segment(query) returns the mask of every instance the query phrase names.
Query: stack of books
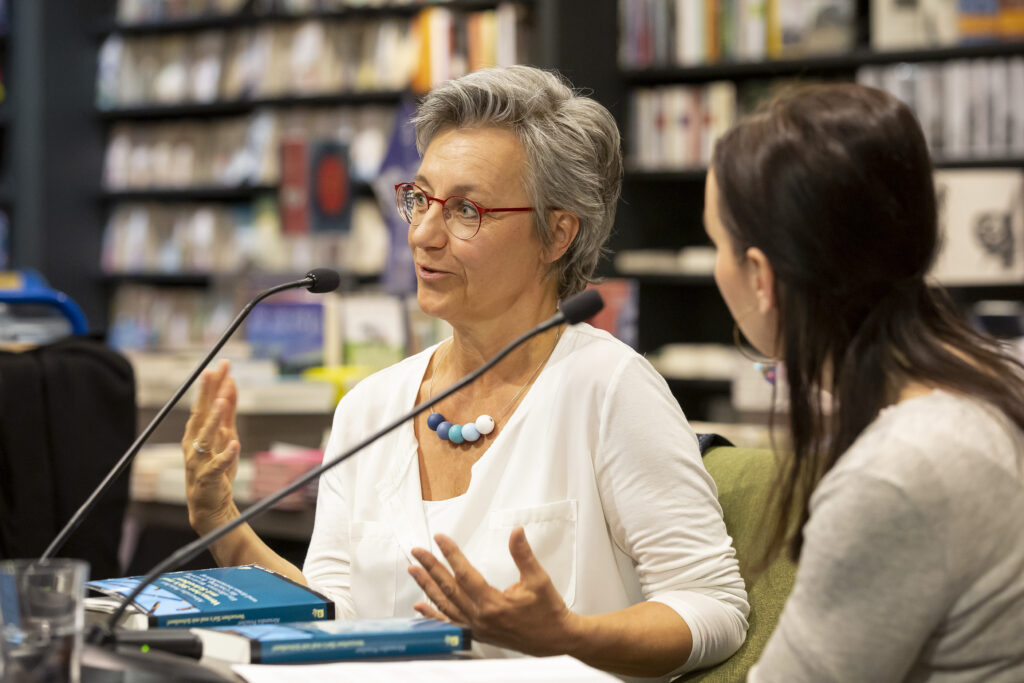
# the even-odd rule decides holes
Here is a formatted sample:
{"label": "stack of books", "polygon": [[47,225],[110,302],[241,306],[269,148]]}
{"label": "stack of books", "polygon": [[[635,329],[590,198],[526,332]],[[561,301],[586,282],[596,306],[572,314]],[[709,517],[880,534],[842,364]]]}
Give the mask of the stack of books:
{"label": "stack of books", "polygon": [[1024,5],[1013,0],[925,0],[917,2],[906,2],[902,0],[872,0],[870,8],[871,16],[871,44],[876,50],[921,48],[959,44],[989,43],[1024,39]]}
{"label": "stack of books", "polygon": [[808,55],[843,52],[853,47],[855,35],[855,2],[851,0],[620,0],[620,30],[619,63],[624,68],[683,67],[727,61],[761,61],[767,59],[804,57]]}
{"label": "stack of books", "polygon": [[649,171],[679,170],[704,167],[709,163],[715,141],[736,122],[738,105],[736,86],[727,80],[700,86],[671,85],[653,88],[639,88],[630,93],[630,99],[627,160],[631,169]]}
{"label": "stack of books", "polygon": [[[335,621],[335,604],[317,591],[256,565],[167,573],[145,588],[134,600],[119,621],[118,629],[148,632],[136,635],[119,634],[115,639],[123,646],[131,644],[144,650],[169,644],[177,651],[186,650],[205,661],[247,664],[326,661],[454,653],[470,649],[471,638],[469,630],[446,622],[420,618],[399,618]],[[105,624],[142,577],[90,581],[87,588],[102,596],[86,598],[86,623]]]}

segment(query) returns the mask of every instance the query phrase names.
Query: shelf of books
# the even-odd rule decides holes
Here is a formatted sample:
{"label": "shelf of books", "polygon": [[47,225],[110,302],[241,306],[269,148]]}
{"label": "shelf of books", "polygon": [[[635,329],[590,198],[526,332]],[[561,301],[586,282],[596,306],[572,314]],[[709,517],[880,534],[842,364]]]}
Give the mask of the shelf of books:
{"label": "shelf of books", "polygon": [[[621,216],[638,227],[628,246],[615,255],[615,272],[636,279],[641,289],[640,338],[684,343],[711,334],[710,325],[695,319],[720,304],[711,274],[715,263],[702,228],[703,184],[716,139],[738,120],[781,89],[798,82],[851,80],[888,90],[908,104],[920,120],[935,162],[941,224],[946,242],[931,277],[938,283],[956,289],[956,299],[968,308],[985,293],[1019,300],[1024,284],[1024,258],[1010,245],[1024,239],[1024,22],[1024,13],[1013,3],[903,3],[896,0],[804,2],[800,0],[755,0],[739,3],[716,0],[710,2],[619,0],[618,62],[628,104],[621,124],[627,161]],[[727,384],[666,374],[679,400],[706,404],[701,409],[719,409],[706,402],[729,393]],[[651,311],[668,310],[683,295],[692,323],[682,331]],[[732,345],[725,329],[717,343]],[[668,196],[675,198],[669,207],[659,200]],[[657,355],[664,347],[641,350]]]}

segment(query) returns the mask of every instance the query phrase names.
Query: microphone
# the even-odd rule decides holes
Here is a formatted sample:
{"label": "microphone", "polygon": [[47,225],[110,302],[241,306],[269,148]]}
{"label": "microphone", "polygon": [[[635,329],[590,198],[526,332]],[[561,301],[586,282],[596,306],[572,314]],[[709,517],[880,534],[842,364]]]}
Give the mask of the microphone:
{"label": "microphone", "polygon": [[559,305],[559,312],[515,339],[484,364],[438,394],[417,406],[332,460],[310,470],[290,484],[250,506],[236,518],[177,550],[151,570],[110,616],[105,631],[98,625],[89,636],[90,643],[105,642],[111,640],[117,623],[126,609],[145,588],[165,572],[190,560],[227,534],[262,513],[282,499],[403,424],[477,379],[527,340],[547,330],[564,323],[575,324],[582,322],[592,316],[603,308],[603,301],[597,290],[586,290],[567,299]]}
{"label": "microphone", "polygon": [[54,556],[95,506],[100,498],[129,465],[148,438],[185,393],[255,306],[264,299],[281,291],[303,287],[314,293],[323,293],[333,291],[340,285],[340,276],[336,271],[325,268],[317,268],[308,272],[303,279],[281,284],[261,292],[249,302],[235,318],[210,351],[122,456],[111,470],[74,514],[45,550],[39,559],[43,561]]}

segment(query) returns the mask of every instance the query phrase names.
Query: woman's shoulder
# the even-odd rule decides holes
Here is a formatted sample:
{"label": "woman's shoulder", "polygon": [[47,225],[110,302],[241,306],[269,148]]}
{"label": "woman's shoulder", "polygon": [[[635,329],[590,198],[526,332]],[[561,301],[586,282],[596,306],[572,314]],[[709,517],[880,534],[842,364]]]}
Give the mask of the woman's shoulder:
{"label": "woman's shoulder", "polygon": [[610,333],[585,323],[569,326],[563,335],[566,350],[565,357],[571,359],[576,367],[585,368],[600,363],[605,371],[610,372],[623,366],[633,365],[651,367],[649,362],[633,348]]}
{"label": "woman's shoulder", "polygon": [[952,491],[983,490],[1006,478],[1019,480],[1024,463],[1024,432],[996,407],[982,400],[941,390],[937,390],[884,408],[834,466],[818,487],[833,491],[849,486],[852,479],[881,481],[901,491],[903,495],[923,503],[930,501],[940,504]]}

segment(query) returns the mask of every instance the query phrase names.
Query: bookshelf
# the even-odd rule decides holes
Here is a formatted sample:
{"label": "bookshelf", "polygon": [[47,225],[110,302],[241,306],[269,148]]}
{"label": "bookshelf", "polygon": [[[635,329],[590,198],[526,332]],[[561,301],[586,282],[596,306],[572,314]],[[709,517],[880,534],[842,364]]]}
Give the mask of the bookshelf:
{"label": "bookshelf", "polygon": [[[620,43],[620,59],[616,66],[623,100],[630,101],[638,93],[657,88],[661,93],[673,88],[706,88],[714,83],[726,82],[738,90],[736,115],[743,112],[743,89],[773,80],[855,80],[863,67],[885,68],[919,64],[938,69],[956,62],[1004,61],[1024,57],[1024,37],[980,44],[877,50],[871,48],[871,8],[875,5],[865,0],[850,3],[855,12],[850,30],[854,47],[834,54],[817,54],[794,58],[744,58],[739,56],[707,63],[674,64],[671,49],[661,45],[661,60],[655,50],[635,50]],[[671,251],[708,244],[702,227],[703,193],[707,163],[639,164],[634,153],[639,145],[639,135],[633,120],[635,101],[626,112],[616,111],[627,154],[627,165],[612,251],[657,249]],[[710,343],[732,344],[732,323],[710,275],[616,272],[612,265],[607,274],[633,278],[639,287],[639,351],[648,354],[669,343]],[[714,400],[728,398],[729,383],[670,377],[670,387],[691,419],[728,420],[732,417],[706,413]],[[935,166],[938,170],[1024,169],[1024,152],[1008,147],[1000,152],[987,151],[936,157]],[[963,307],[986,298],[1020,299],[1024,294],[1024,281],[1016,285],[952,287],[952,298]],[[618,41],[628,34],[628,23],[622,23],[628,9],[641,7],[639,2],[617,0],[621,32]],[[630,65],[636,56],[650,63],[645,68]]]}
{"label": "bookshelf", "polygon": [[349,92],[315,95],[299,95],[283,97],[265,97],[203,103],[191,103],[160,105],[127,106],[98,110],[98,117],[110,121],[139,121],[240,116],[265,108],[334,107],[350,105],[357,106],[374,104],[397,105],[407,91],[389,90],[383,91]]}
{"label": "bookshelf", "polygon": [[[697,182],[705,182],[707,168],[694,168],[672,171],[626,170],[625,175],[626,182],[676,183]],[[939,169],[975,169],[1024,168],[1024,156],[1009,155],[1004,157],[954,159],[944,159],[934,160],[934,168]]]}
{"label": "bookshelf", "polygon": [[771,59],[760,61],[736,61],[685,67],[659,67],[648,69],[622,69],[623,78],[631,85],[643,85],[673,83],[694,83],[726,79],[735,80],[762,78],[811,76],[851,76],[861,66],[927,62],[939,62],[957,59],[971,59],[1014,56],[1024,53],[1024,39],[1018,42],[965,45],[908,50],[876,51],[864,46],[843,54],[813,56],[799,59]]}
{"label": "bookshelf", "polygon": [[[246,11],[233,14],[203,14],[170,18],[165,20],[133,22],[113,21],[100,22],[95,32],[96,36],[103,37],[116,33],[124,35],[156,35],[172,33],[183,33],[246,27],[268,23],[296,23],[309,20],[319,21],[328,20],[412,16],[423,8],[423,3],[358,6],[327,10],[310,10],[291,12],[276,10],[260,13]],[[437,4],[456,11],[475,11],[494,8],[501,0],[447,0]],[[534,4],[538,0],[516,0],[521,4]]]}

